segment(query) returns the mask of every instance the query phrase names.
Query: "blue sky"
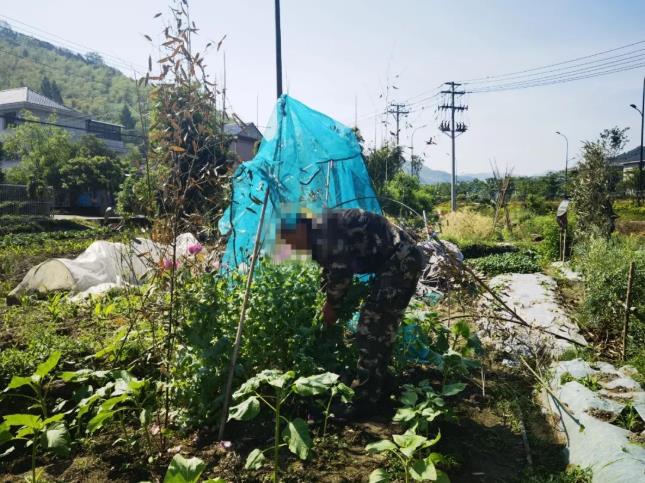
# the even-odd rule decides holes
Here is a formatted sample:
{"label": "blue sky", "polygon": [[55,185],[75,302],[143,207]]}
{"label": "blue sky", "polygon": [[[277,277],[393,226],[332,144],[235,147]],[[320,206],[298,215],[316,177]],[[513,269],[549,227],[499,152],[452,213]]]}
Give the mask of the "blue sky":
{"label": "blue sky", "polygon": [[[444,81],[477,78],[549,64],[644,40],[645,1],[629,0],[458,1],[412,0],[282,0],[284,84],[290,94],[318,110],[351,125],[354,121],[356,100],[359,125],[369,146],[384,139],[385,131],[370,115],[383,109],[387,84],[398,86],[389,93],[392,101],[418,100]],[[569,137],[572,157],[577,155],[582,140],[595,138],[601,129],[617,125],[630,127],[630,147],[637,146],[641,119],[628,105],[640,102],[644,68],[570,83],[505,92],[467,95],[469,131],[457,140],[458,173],[489,172],[492,159],[502,168],[511,166],[516,174],[533,174],[563,167],[564,141],[553,132],[559,129]],[[0,13],[18,30],[35,32],[42,38],[82,51],[97,50],[110,62],[145,69],[148,55],[159,51],[142,37],[145,32],[158,42],[162,23],[152,15],[167,10],[167,2],[156,0],[113,0],[109,2],[25,0],[18,2],[6,0],[0,4]],[[226,1],[192,0],[191,16],[201,30],[197,44],[219,39],[226,33],[227,82],[230,104],[243,119],[264,125],[270,114],[275,95],[273,0],[246,0]],[[415,134],[415,153],[425,153],[427,167],[449,170],[449,139],[437,131],[434,111],[421,102],[407,120],[415,127],[427,125]],[[221,81],[223,56],[212,52],[207,58],[211,75]],[[411,127],[401,130],[402,144],[410,145]],[[429,147],[423,142],[431,136],[440,143]]]}

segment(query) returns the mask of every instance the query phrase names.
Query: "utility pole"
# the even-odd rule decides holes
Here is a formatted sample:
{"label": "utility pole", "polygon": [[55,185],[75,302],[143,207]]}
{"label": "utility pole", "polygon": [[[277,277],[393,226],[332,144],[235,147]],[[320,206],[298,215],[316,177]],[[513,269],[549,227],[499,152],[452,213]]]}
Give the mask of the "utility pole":
{"label": "utility pole", "polygon": [[281,45],[281,33],[280,10],[280,0],[275,0],[275,26],[276,48],[276,65],[277,87],[277,97],[279,98],[282,94],[282,68]]}
{"label": "utility pole", "polygon": [[396,140],[396,146],[399,147],[400,123],[400,116],[407,116],[410,112],[405,104],[396,103],[392,103],[387,111],[388,114],[394,114],[396,121],[396,130],[395,134]]}
{"label": "utility pole", "polygon": [[643,160],[644,149],[643,145],[644,141],[645,117],[645,76],[643,81],[643,85],[642,104],[640,110],[634,103],[629,106],[638,111],[641,117],[641,126],[640,149],[639,173],[638,176],[637,199],[637,203],[640,207],[642,201],[643,193],[643,180],[644,158]]}
{"label": "utility pole", "polygon": [[462,84],[454,82],[446,82],[445,85],[449,86],[451,90],[442,90],[441,93],[450,96],[450,104],[445,103],[437,107],[441,110],[450,110],[451,116],[450,122],[446,121],[441,122],[439,128],[442,132],[446,133],[451,139],[452,147],[452,164],[451,187],[451,211],[456,212],[456,175],[455,140],[458,135],[463,133],[468,129],[464,122],[455,122],[455,112],[468,110],[468,105],[455,105],[455,98],[464,95],[465,91],[455,89]]}

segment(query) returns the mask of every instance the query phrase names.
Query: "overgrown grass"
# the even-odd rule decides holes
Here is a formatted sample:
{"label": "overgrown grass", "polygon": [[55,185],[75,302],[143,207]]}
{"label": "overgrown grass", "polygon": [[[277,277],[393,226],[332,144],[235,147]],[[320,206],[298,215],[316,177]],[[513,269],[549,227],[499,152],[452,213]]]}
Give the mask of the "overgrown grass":
{"label": "overgrown grass", "polygon": [[481,214],[469,209],[464,209],[453,213],[454,212],[450,212],[442,216],[440,221],[441,225],[441,233],[442,237],[459,245],[489,242],[495,238],[492,218]]}

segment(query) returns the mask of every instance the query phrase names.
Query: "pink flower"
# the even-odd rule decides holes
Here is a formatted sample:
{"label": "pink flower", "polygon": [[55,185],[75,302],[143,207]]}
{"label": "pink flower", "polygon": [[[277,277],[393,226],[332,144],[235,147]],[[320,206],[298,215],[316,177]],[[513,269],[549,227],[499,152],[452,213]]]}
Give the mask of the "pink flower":
{"label": "pink flower", "polygon": [[[161,263],[162,269],[167,270],[171,269],[173,266],[173,262],[172,260],[168,258],[164,258]],[[175,269],[179,268],[180,264],[179,260],[176,260],[174,264]]]}
{"label": "pink flower", "polygon": [[189,254],[191,255],[195,255],[201,252],[203,248],[203,246],[199,243],[196,243],[188,245],[187,249]]}

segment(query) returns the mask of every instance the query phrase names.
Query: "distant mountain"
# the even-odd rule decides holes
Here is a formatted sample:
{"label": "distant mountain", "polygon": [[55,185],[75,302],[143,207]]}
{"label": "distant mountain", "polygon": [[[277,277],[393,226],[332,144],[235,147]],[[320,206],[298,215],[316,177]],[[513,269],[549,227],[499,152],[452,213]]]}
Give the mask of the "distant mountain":
{"label": "distant mountain", "polygon": [[[422,184],[432,184],[449,183],[451,180],[451,175],[449,172],[438,170],[434,170],[424,165],[423,164],[419,177]],[[460,174],[456,177],[458,181],[469,181],[476,179],[484,180],[488,178],[492,177],[491,173],[476,173],[472,174]],[[403,170],[407,173],[409,172],[409,167],[406,165]]]}
{"label": "distant mountain", "polygon": [[9,24],[3,21],[0,25],[0,90],[27,86],[35,91],[53,98],[58,97],[67,106],[102,120],[120,123],[124,104],[128,107],[136,119],[137,97],[135,81],[116,69],[104,64],[99,54],[93,53],[82,55],[12,30]]}

